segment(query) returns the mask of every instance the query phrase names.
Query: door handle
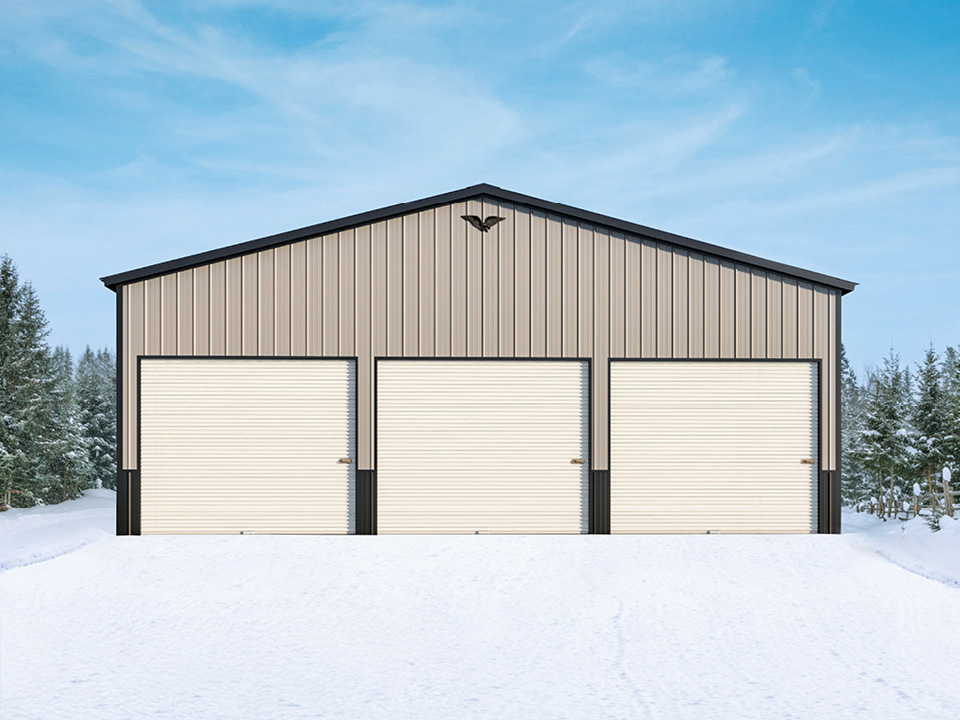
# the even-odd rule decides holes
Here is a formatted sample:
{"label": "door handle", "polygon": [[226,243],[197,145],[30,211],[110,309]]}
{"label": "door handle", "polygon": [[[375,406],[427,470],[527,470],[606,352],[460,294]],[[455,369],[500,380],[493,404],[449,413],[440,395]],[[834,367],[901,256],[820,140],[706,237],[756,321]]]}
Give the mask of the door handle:
{"label": "door handle", "polygon": [[807,464],[811,465],[815,464],[815,460],[811,458],[803,458],[805,459],[801,459],[800,463],[803,464]]}
{"label": "door handle", "polygon": [[352,458],[347,457],[345,458],[341,458],[337,460],[338,464],[351,464],[352,462]]}
{"label": "door handle", "polygon": [[571,459],[570,463],[576,465],[581,465],[585,464],[585,460],[582,458],[573,458],[575,459]]}

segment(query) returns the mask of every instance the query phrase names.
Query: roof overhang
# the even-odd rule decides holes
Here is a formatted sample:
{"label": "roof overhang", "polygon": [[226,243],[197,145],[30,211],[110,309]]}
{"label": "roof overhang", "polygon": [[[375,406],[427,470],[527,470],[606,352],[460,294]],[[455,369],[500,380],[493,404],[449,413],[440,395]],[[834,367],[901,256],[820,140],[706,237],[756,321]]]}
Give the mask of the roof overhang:
{"label": "roof overhang", "polygon": [[566,205],[542,200],[487,184],[477,184],[463,189],[410,202],[398,204],[209,251],[151,265],[101,278],[106,287],[115,291],[118,286],[133,282],[327,234],[451,203],[484,197],[527,206],[548,213],[560,215],[627,234],[659,241],[838,289],[843,294],[851,292],[857,283],[762,258],[693,239]]}

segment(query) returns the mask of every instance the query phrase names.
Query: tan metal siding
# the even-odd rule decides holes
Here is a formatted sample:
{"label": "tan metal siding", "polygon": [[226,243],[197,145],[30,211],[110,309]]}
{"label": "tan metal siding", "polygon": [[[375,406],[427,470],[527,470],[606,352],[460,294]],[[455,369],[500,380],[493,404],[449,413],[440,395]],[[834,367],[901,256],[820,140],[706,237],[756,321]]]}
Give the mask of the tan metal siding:
{"label": "tan metal siding", "polygon": [[688,297],[689,321],[688,337],[689,357],[694,358],[705,358],[705,325],[704,320],[707,313],[704,304],[705,300],[704,281],[704,260],[702,256],[691,253],[689,257],[689,274]]}
{"label": "tan metal siding", "polygon": [[514,249],[515,253],[514,268],[515,290],[515,355],[519,357],[528,357],[531,353],[531,326],[532,322],[531,299],[531,216],[529,211],[522,207],[515,207],[514,212]]}
{"label": "tan metal siding", "polygon": [[767,323],[766,319],[767,307],[766,274],[761,270],[753,270],[751,276],[751,318],[749,327],[751,342],[751,358],[765,358],[767,350],[766,331]]}
{"label": "tan metal siding", "polygon": [[467,271],[467,236],[470,229],[466,222],[462,220],[462,215],[466,214],[466,203],[456,203],[451,208],[451,298],[450,302],[451,314],[451,355],[461,357],[467,355],[467,294],[468,290]]}
{"label": "tan metal siding", "polygon": [[[480,274],[481,287],[482,343],[482,355],[486,357],[495,357],[499,355],[499,319],[500,315],[499,302],[500,283],[499,278],[499,249],[502,222],[485,233],[479,234],[481,247],[482,263]],[[499,204],[484,201],[480,214],[481,218],[500,215]]]}
{"label": "tan metal siding", "polygon": [[578,296],[578,226],[576,222],[565,219],[561,220],[561,303],[561,357],[576,357],[578,353]]}
{"label": "tan metal siding", "polygon": [[242,258],[233,258],[226,261],[225,305],[226,315],[226,355],[237,356],[241,354],[242,348],[243,313],[242,290]]}
{"label": "tan metal siding", "polygon": [[777,275],[768,275],[768,281],[766,285],[766,313],[767,325],[766,329],[767,347],[767,358],[782,358],[782,312],[783,278]]}
{"label": "tan metal siding", "polygon": [[594,302],[594,233],[591,227],[578,227],[577,262],[577,342],[574,351],[579,357],[590,357],[593,351],[594,339],[594,320],[596,313]]}
{"label": "tan metal siding", "polygon": [[175,332],[177,336],[176,354],[193,355],[194,351],[193,341],[194,337],[193,269],[179,272],[176,277],[177,291],[177,314]]}
{"label": "tan metal siding", "polygon": [[419,217],[420,248],[419,267],[420,288],[419,343],[418,355],[433,356],[436,351],[436,285],[437,273],[435,253],[435,213],[433,209],[420,212]]}
{"label": "tan metal siding", "polygon": [[241,257],[241,312],[242,316],[241,329],[241,354],[247,356],[256,356],[259,350],[258,299],[259,294],[258,261],[258,254],[252,254]]}
{"label": "tan metal siding", "polygon": [[[371,263],[372,234],[370,225],[356,229],[356,343],[358,387],[357,398],[358,427],[367,427],[372,426],[373,400],[371,389],[373,383],[372,338],[373,320],[372,316]],[[358,467],[366,469],[372,467],[372,434],[365,432],[358,439]]]}
{"label": "tan metal siding", "polygon": [[[641,342],[640,357],[655,357],[657,350],[657,318],[659,298],[657,291],[657,252],[655,243],[648,241],[643,241],[640,247],[641,252],[640,263],[640,302],[639,309]],[[628,352],[628,357],[633,355]]]}
{"label": "tan metal siding", "polygon": [[227,313],[226,304],[227,300],[226,283],[226,263],[222,261],[210,265],[210,355],[219,356],[227,354]]}
{"label": "tan metal siding", "polygon": [[688,255],[685,250],[675,249],[673,253],[672,308],[673,312],[672,323],[672,357],[687,358],[689,350],[689,322],[688,305],[690,294],[689,282]]}
{"label": "tan metal siding", "polygon": [[656,357],[673,357],[673,267],[671,250],[665,246],[659,245],[656,250],[656,302],[657,306],[656,317]]}
{"label": "tan metal siding", "polygon": [[307,353],[307,243],[301,242],[290,245],[290,353],[294,356],[301,356]]}
{"label": "tan metal siding", "polygon": [[628,357],[641,356],[641,348],[643,304],[641,290],[643,282],[642,277],[641,263],[642,247],[640,241],[627,237],[624,240],[624,284],[623,313],[625,330],[624,355]]}
{"label": "tan metal siding", "polygon": [[339,282],[340,278],[339,261],[339,237],[335,234],[321,237],[321,260],[322,264],[320,289],[322,326],[321,335],[321,354],[329,356],[339,355],[339,327],[340,323],[339,304]]}
{"label": "tan metal siding", "polygon": [[530,353],[531,357],[545,357],[547,350],[547,287],[546,283],[547,271],[546,216],[533,210],[530,214],[531,229],[530,242]]}
{"label": "tan metal siding", "polygon": [[275,313],[276,291],[275,280],[274,249],[261,251],[258,255],[258,281],[257,310],[259,317],[257,328],[258,345],[256,354],[268,356],[276,355],[275,340]]}
{"label": "tan metal siding", "polygon": [[629,304],[626,297],[627,265],[625,257],[626,247],[626,241],[624,236],[615,232],[610,235],[609,246],[609,258],[608,271],[610,280],[609,315],[609,345],[611,357],[623,357],[625,353],[626,336],[627,336],[625,311]]}
{"label": "tan metal siding", "polygon": [[584,357],[592,357],[593,417],[593,445],[591,449],[595,467],[606,468],[607,430],[607,386],[608,360],[610,353],[610,235],[606,230],[598,228],[594,233],[593,249],[594,253],[593,322],[593,348],[584,352]]}
{"label": "tan metal siding", "polygon": [[[606,362],[608,357],[724,357],[815,358],[823,360],[824,468],[837,457],[827,441],[835,432],[834,291],[701,254],[598,228],[520,206],[474,202],[453,204],[351,230],[124,286],[124,467],[136,467],[135,357],[142,354],[248,355],[289,354],[294,356],[357,355],[361,429],[358,445],[360,468],[371,467],[373,438],[373,356],[593,357],[594,468],[606,468]],[[500,214],[505,220],[483,235],[460,218],[465,214]]]}
{"label": "tan metal siding", "polygon": [[562,229],[560,217],[552,216],[546,216],[546,277],[545,281],[546,293],[545,311],[546,319],[546,356],[551,357],[560,357],[562,353],[563,312],[564,308],[562,293],[563,278],[562,273]]}
{"label": "tan metal siding", "polygon": [[292,330],[291,311],[291,246],[282,246],[275,249],[274,254],[274,281],[276,290],[274,324],[275,334],[275,353],[279,356],[289,356],[291,351],[291,334]]}
{"label": "tan metal siding", "polygon": [[497,226],[499,237],[498,288],[499,326],[497,330],[499,337],[499,355],[505,357],[514,356],[516,352],[515,333],[515,296],[516,290],[514,272],[516,266],[515,251],[515,222],[516,214],[512,206],[504,205],[500,213],[505,219]]}
{"label": "tan metal siding", "polygon": [[451,284],[452,280],[451,259],[452,246],[451,233],[451,206],[443,206],[435,210],[435,321],[436,325],[435,352],[437,356],[451,356]]}
{"label": "tan metal siding", "polygon": [[[483,292],[482,282],[483,256],[483,241],[481,232],[470,225],[466,225],[466,320],[465,331],[467,340],[466,349],[467,356],[482,356],[483,316],[482,312]],[[477,201],[468,201],[465,214],[480,216],[483,212],[481,203]]]}
{"label": "tan metal siding", "polygon": [[338,344],[336,354],[343,356],[353,356],[356,351],[356,300],[355,233],[352,229],[339,233],[338,240],[339,257],[338,310],[337,318],[339,331]]}
{"label": "tan metal siding", "polygon": [[420,325],[419,320],[420,305],[419,254],[419,217],[415,214],[404,217],[402,228],[402,298],[403,306],[402,319],[402,354],[406,356],[417,356],[419,352]]}
{"label": "tan metal siding", "polygon": [[193,324],[194,328],[193,343],[193,355],[208,355],[210,351],[210,325],[211,321],[210,298],[210,272],[211,266],[202,266],[194,269],[193,286]]}

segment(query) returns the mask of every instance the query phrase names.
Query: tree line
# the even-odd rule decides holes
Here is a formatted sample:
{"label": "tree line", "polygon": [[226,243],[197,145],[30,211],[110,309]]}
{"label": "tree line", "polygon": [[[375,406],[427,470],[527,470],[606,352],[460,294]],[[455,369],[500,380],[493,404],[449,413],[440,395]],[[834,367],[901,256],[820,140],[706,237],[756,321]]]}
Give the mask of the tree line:
{"label": "tree line", "polygon": [[867,371],[861,381],[852,369],[843,350],[841,357],[841,391],[842,493],[844,502],[860,511],[872,512],[885,519],[926,514],[934,527],[942,514],[953,515],[960,496],[952,485],[952,475],[960,464],[960,356],[956,347],[948,347],[940,354],[931,344],[915,369],[902,366],[898,355],[892,350],[879,367]]}
{"label": "tree line", "polygon": [[21,282],[16,266],[8,255],[0,257],[0,509],[56,503],[79,497],[84,489],[99,487],[115,488],[116,410],[116,373],[114,356],[109,349],[94,351],[87,347],[76,363],[65,346],[51,348],[47,342],[49,329],[36,292],[29,282]]}

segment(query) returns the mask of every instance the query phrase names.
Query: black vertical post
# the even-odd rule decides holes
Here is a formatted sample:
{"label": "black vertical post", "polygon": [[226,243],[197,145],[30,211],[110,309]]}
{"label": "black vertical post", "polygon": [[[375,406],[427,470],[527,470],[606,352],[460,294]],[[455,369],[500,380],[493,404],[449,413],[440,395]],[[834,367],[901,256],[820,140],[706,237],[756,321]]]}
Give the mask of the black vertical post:
{"label": "black vertical post", "polygon": [[130,519],[129,515],[130,505],[130,493],[128,471],[118,470],[116,477],[117,500],[116,523],[116,532],[117,536],[130,534]]}
{"label": "black vertical post", "polygon": [[589,511],[588,515],[589,521],[588,532],[592,534],[610,534],[610,483],[608,470],[593,470],[590,475],[589,484]]}
{"label": "black vertical post", "polygon": [[141,535],[141,504],[140,481],[140,475],[139,470],[130,470],[128,472],[130,489],[129,493],[130,497],[130,535]]}
{"label": "black vertical post", "polygon": [[356,534],[363,535],[377,535],[376,503],[376,476],[374,470],[357,470],[356,477]]}

